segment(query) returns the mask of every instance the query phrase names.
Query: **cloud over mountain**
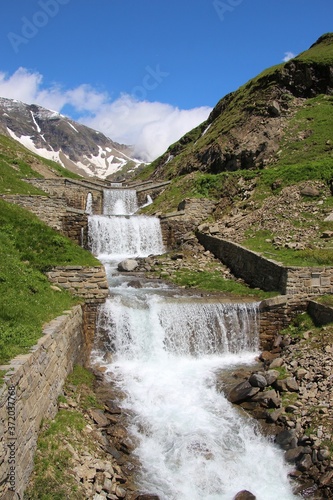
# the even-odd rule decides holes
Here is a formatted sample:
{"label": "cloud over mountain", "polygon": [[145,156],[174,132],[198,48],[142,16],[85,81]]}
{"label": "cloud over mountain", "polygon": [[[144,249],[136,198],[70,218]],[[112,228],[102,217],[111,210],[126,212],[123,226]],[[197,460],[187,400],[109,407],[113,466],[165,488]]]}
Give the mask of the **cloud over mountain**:
{"label": "cloud over mountain", "polygon": [[0,96],[19,100],[29,104],[37,104],[60,113],[67,106],[71,106],[75,114],[72,118],[102,132],[113,140],[122,143],[134,145],[135,154],[147,161],[151,161],[165,151],[169,145],[207,118],[211,108],[205,106],[187,110],[182,110],[174,106],[164,103],[140,100],[128,94],[123,94],[113,101],[108,93],[97,90],[86,83],[71,89],[64,89],[60,84],[54,84],[48,87],[43,85],[43,76],[37,72],[32,72],[22,67],[10,75],[0,72]]}

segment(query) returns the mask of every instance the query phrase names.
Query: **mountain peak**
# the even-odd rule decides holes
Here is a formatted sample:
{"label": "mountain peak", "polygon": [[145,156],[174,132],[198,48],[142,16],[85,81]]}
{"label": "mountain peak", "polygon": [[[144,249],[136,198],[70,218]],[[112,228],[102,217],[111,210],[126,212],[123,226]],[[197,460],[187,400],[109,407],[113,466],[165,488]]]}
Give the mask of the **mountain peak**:
{"label": "mountain peak", "polygon": [[42,107],[36,104],[26,104],[16,100],[0,97],[0,130],[3,134],[11,137],[19,142],[28,149],[41,156],[59,163],[71,171],[83,176],[92,176],[104,179],[112,175],[121,174],[124,170],[138,167],[142,162],[131,158],[131,147],[113,142],[102,133],[76,122],[57,112]]}

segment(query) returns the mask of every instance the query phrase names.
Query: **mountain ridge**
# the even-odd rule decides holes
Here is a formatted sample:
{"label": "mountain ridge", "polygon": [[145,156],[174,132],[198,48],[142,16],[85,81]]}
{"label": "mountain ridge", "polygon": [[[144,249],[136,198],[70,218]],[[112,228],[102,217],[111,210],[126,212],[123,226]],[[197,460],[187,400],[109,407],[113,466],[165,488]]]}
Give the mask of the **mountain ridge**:
{"label": "mountain ridge", "polygon": [[225,171],[232,171],[246,169],[261,169],[276,163],[278,159],[277,154],[290,121],[305,104],[307,100],[322,94],[330,96],[333,92],[333,33],[323,35],[308,49],[289,61],[267,69],[235,91],[224,96],[213,109],[207,120],[186,134],[178,141],[169,147],[167,151],[146,168],[146,178],[158,179],[171,179],[178,175],[183,175],[198,171],[215,174]]}
{"label": "mountain ridge", "polygon": [[59,113],[35,104],[27,104],[16,100],[0,97],[0,132],[4,135],[9,136],[20,143],[31,151],[43,157],[57,162],[70,171],[85,177],[90,177],[94,176],[105,180],[108,176],[116,174],[123,169],[134,168],[143,163],[130,157],[131,151],[130,146],[116,143],[101,133],[77,122]]}

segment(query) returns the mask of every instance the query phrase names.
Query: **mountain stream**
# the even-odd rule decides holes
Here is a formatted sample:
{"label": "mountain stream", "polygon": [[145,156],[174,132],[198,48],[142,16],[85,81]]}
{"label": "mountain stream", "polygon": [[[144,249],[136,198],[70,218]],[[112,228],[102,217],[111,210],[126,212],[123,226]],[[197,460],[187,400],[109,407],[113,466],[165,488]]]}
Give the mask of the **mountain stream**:
{"label": "mountain stream", "polygon": [[107,333],[107,341],[94,350],[93,356],[97,362],[104,363],[105,351],[112,351],[112,362],[107,365],[107,375],[113,378],[127,397],[119,404],[132,416],[129,431],[137,443],[136,454],[141,464],[140,476],[136,480],[141,490],[160,496],[160,500],[232,500],[241,489],[251,491],[258,500],[295,500],[288,478],[288,467],[284,462],[282,452],[260,433],[255,422],[241,414],[216,388],[216,372],[254,363],[259,349],[258,326],[258,303],[223,303],[218,300],[186,295],[181,291],[156,280],[140,280],[140,288],[135,287],[137,277],[121,275],[117,271],[117,264],[123,259],[164,253],[159,219],[132,214],[138,209],[135,191],[117,190],[105,192],[104,216],[89,216],[89,238],[91,250],[105,266],[108,274],[110,295],[99,311],[98,329]]}

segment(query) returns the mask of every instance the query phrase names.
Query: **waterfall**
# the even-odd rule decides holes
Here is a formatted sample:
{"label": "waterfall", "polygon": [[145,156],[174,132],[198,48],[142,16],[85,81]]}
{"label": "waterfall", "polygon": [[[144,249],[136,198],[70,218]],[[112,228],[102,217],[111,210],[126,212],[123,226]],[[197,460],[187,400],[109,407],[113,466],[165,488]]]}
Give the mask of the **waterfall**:
{"label": "waterfall", "polygon": [[102,216],[93,216],[88,218],[89,243],[89,247],[94,254],[98,256],[101,260],[106,259],[108,255],[112,254],[112,258],[120,260],[129,256],[139,256],[144,257],[153,254],[160,254],[164,252],[161,229],[159,219],[154,217],[140,216],[127,217],[125,216],[110,217]]}
{"label": "waterfall", "polygon": [[125,189],[103,189],[103,215],[127,215],[134,214],[138,209],[137,196],[135,190]]}
{"label": "waterfall", "polygon": [[99,355],[100,361],[105,351],[112,351],[113,363],[106,365],[107,372],[118,384],[127,397],[122,406],[133,416],[130,431],[137,444],[136,452],[142,465],[142,472],[137,481],[142,490],[157,494],[163,500],[231,500],[237,492],[246,489],[254,493],[258,500],[279,499],[288,500],[295,499],[288,481],[288,470],[283,461],[283,454],[259,434],[256,423],[243,417],[216,388],[216,371],[238,366],[242,363],[252,363],[258,350],[258,304],[238,304],[210,301],[197,297],[172,297],[146,290],[128,290],[124,293],[116,294],[106,302],[99,312],[98,330],[104,333],[103,351]]}
{"label": "waterfall", "polygon": [[214,302],[209,303],[197,299],[172,298],[155,295],[138,297],[138,293],[132,298],[119,296],[108,299],[100,311],[98,328],[108,331],[111,349],[117,356],[132,359],[161,358],[166,353],[171,353],[177,356],[188,356],[192,355],[197,357],[206,355],[255,353],[258,349],[258,316],[256,304],[234,304]]}
{"label": "waterfall", "polygon": [[[185,295],[165,285],[140,281],[141,289],[130,285],[135,278],[115,274],[116,262],[125,257],[163,253],[163,246],[158,219],[141,216],[104,216],[89,216],[89,243],[93,253],[105,262],[113,261],[109,278],[111,295],[99,310],[93,360],[105,366],[105,375],[118,384],[126,398],[119,403],[131,419],[128,430],[136,445],[135,452],[141,465],[140,475],[135,479],[140,489],[159,496],[161,500],[230,500],[241,490],[249,490],[260,500],[295,500],[288,478],[288,468],[284,462],[282,452],[261,435],[255,422],[241,414],[216,388],[216,373],[246,364],[253,364],[259,348],[258,329],[258,303],[223,303],[219,300]],[[112,352],[112,363],[105,352]]]}
{"label": "waterfall", "polygon": [[93,212],[93,207],[92,202],[93,204],[93,198],[91,192],[89,192],[87,196],[86,202],[85,213],[89,215],[91,215]]}

